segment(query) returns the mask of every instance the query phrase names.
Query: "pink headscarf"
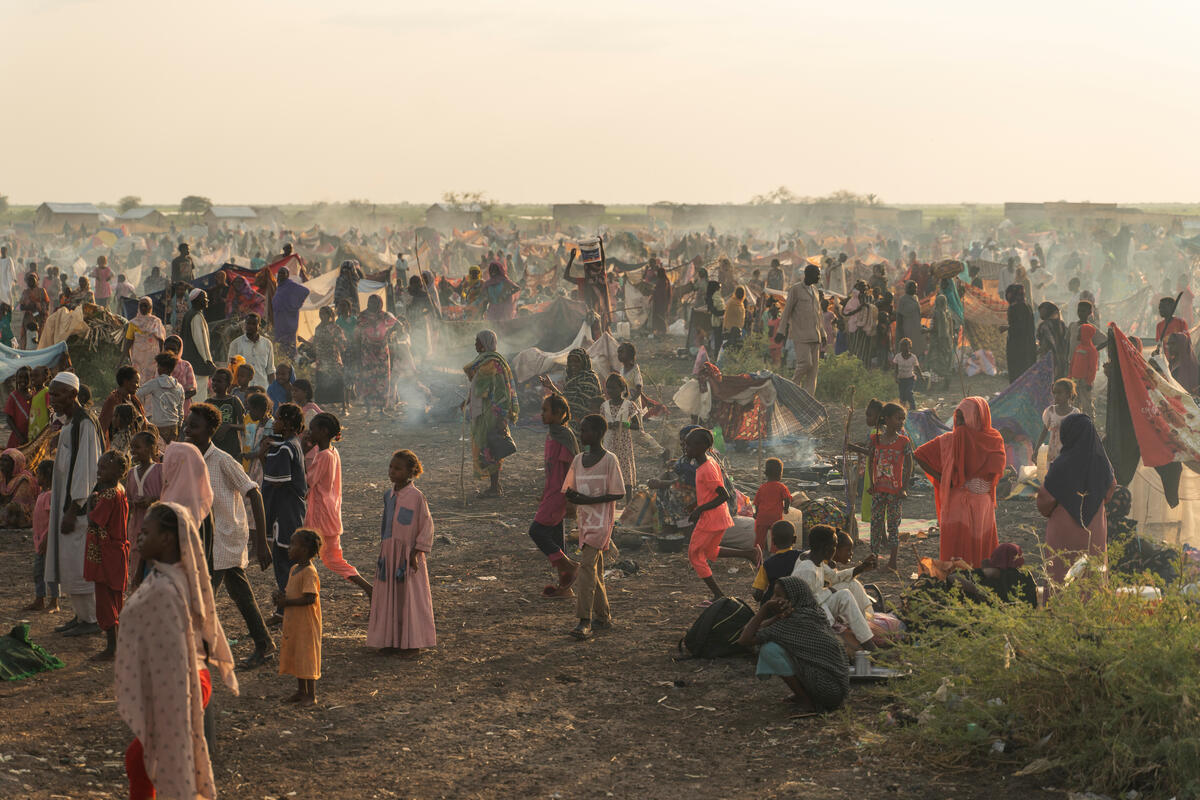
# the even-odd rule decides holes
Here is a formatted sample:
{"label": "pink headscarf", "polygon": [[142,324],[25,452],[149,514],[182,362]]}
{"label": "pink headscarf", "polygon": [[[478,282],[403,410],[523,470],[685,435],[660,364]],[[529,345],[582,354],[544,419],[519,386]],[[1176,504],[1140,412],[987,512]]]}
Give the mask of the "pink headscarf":
{"label": "pink headscarf", "polygon": [[186,508],[199,526],[212,510],[213,496],[207,466],[199,450],[191,443],[173,442],[165,449],[163,459],[163,486],[160,496],[160,502],[176,503]]}

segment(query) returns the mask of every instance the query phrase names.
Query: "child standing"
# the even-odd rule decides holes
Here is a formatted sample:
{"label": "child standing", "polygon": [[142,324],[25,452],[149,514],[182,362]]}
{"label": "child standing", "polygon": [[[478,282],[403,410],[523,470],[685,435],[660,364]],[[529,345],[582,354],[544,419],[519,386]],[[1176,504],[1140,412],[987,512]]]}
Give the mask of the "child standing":
{"label": "child standing", "polygon": [[[150,431],[142,431],[135,435],[131,441],[130,448],[133,464],[125,477],[125,491],[129,506],[128,531],[140,532],[148,509],[158,500],[162,490],[162,466],[159,462],[158,437]],[[134,577],[134,586],[140,583],[142,564],[135,538],[132,542],[128,562]]]}
{"label": "child standing", "polygon": [[312,418],[308,433],[308,440],[312,445],[311,466],[306,473],[309,489],[305,525],[317,531],[322,539],[319,557],[329,570],[353,583],[364,591],[369,599],[373,588],[344,557],[341,544],[343,530],[341,509],[342,505],[342,471],[339,451],[331,445],[341,437],[340,421],[332,413],[322,412]]}
{"label": "child standing", "polygon": [[1055,381],[1051,390],[1054,403],[1045,409],[1042,416],[1043,428],[1034,446],[1034,457],[1036,462],[1038,451],[1042,443],[1048,440],[1048,455],[1047,464],[1052,463],[1058,456],[1062,448],[1060,433],[1061,423],[1066,417],[1080,411],[1073,404],[1075,397],[1075,384],[1070,378],[1062,378]]}
{"label": "child standing", "polygon": [[310,529],[297,528],[289,539],[287,556],[292,565],[286,587],[273,593],[276,606],[283,610],[283,625],[280,652],[279,674],[297,677],[298,691],[284,701],[309,705],[316,704],[315,683],[320,678],[321,658],[322,621],[320,599],[320,580],[312,560],[318,553],[321,543],[319,535]]}
{"label": "child standing", "polygon": [[590,639],[594,630],[607,630],[613,626],[603,578],[604,568],[603,553],[608,550],[615,518],[615,502],[625,497],[625,486],[618,459],[602,446],[607,426],[603,416],[591,414],[583,418],[580,428],[580,441],[586,450],[574,458],[562,487],[566,500],[576,505],[580,548],[577,601],[578,624],[570,633],[576,640]]}
{"label": "child standing", "polygon": [[87,537],[83,578],[94,583],[97,625],[106,633],[107,647],[93,657],[94,662],[112,660],[116,652],[119,616],[122,608],[128,575],[128,557],[129,545],[126,528],[129,510],[126,494],[120,482],[128,470],[129,462],[124,453],[109,450],[100,457],[97,469],[97,483],[87,503]]}
{"label": "child standing", "polygon": [[714,443],[712,432],[703,428],[695,428],[686,436],[685,453],[698,464],[695,480],[697,506],[688,517],[694,526],[690,541],[688,554],[690,563],[711,591],[714,599],[724,595],[716,581],[708,562],[723,557],[743,557],[758,567],[761,562],[761,551],[757,546],[751,550],[721,547],[721,541],[725,533],[734,524],[727,504],[730,498],[725,486],[722,471],[716,461],[708,455]]}
{"label": "child standing", "polygon": [[163,441],[169,444],[176,439],[183,419],[184,411],[185,392],[183,386],[172,375],[180,360],[170,352],[165,351],[159,353],[155,358],[158,373],[156,377],[143,383],[137,390],[136,395],[146,408],[150,422],[157,428]]}
{"label": "child standing", "polygon": [[1095,408],[1092,396],[1092,390],[1099,365],[1099,352],[1096,344],[1097,328],[1090,321],[1093,311],[1091,303],[1087,301],[1081,301],[1077,308],[1078,322],[1071,326],[1073,353],[1068,377],[1074,380],[1079,401],[1078,405],[1084,413],[1091,417],[1095,416]]}
{"label": "child standing", "polygon": [[39,491],[32,516],[33,540],[35,553],[34,568],[35,600],[22,610],[27,611],[38,611],[43,610],[52,613],[59,611],[58,588],[57,583],[48,583],[44,580],[47,539],[50,522],[51,500],[51,487],[53,478],[54,462],[50,460],[43,460],[38,466],[36,474]]}
{"label": "child standing", "polygon": [[420,649],[436,646],[436,632],[427,562],[433,539],[434,526],[425,497],[412,483],[423,471],[420,461],[411,450],[401,450],[394,453],[389,464],[389,478],[394,488],[385,494],[380,551],[367,631],[367,645],[389,653],[399,652],[402,657],[414,657]]}
{"label": "child standing", "polygon": [[[763,466],[766,480],[759,488],[754,499],[755,509],[755,544],[762,552],[766,552],[767,536],[773,525],[787,515],[792,497],[787,487],[782,483],[783,465],[781,460],[776,458],[768,458]],[[768,597],[772,592],[767,592]]]}
{"label": "child standing", "polygon": [[915,410],[916,406],[914,392],[915,379],[923,376],[917,356],[912,351],[912,339],[904,338],[898,344],[899,350],[892,359],[901,402],[906,403],[910,410]]}
{"label": "child standing", "polygon": [[[640,367],[637,363],[637,352],[633,343],[625,342],[618,346],[617,355],[620,365],[620,374],[625,379],[628,397],[635,406],[640,422],[648,409],[657,405],[648,397],[644,395],[644,382]],[[661,457],[666,454],[666,449],[652,436],[646,432],[644,424],[633,432],[633,438],[649,448]]]}
{"label": "child standing", "polygon": [[212,443],[236,459],[241,459],[245,409],[243,403],[238,397],[230,393],[232,375],[229,369],[219,368],[214,373],[210,381],[211,391],[209,402],[221,413],[221,424],[212,437]]}
{"label": "child standing", "polygon": [[264,392],[258,391],[248,395],[246,406],[246,414],[243,420],[245,437],[242,455],[244,467],[252,478],[262,485],[262,466],[256,455],[262,442],[271,432],[273,425],[273,419],[270,413],[270,400]]}
{"label": "child standing", "polygon": [[905,410],[899,404],[889,403],[884,405],[880,416],[885,430],[871,435],[868,462],[871,479],[872,506],[871,511],[871,551],[877,555],[885,548],[890,549],[888,568],[895,571],[898,552],[898,530],[902,515],[902,507],[913,471],[913,450],[911,440],[902,433],[906,416]]}
{"label": "child standing", "polygon": [[544,448],[544,485],[543,494],[528,534],[538,548],[549,560],[558,573],[558,583],[543,587],[542,596],[548,598],[565,598],[574,596],[573,588],[580,566],[566,555],[563,524],[567,504],[562,489],[570,467],[580,448],[574,433],[567,424],[570,420],[569,404],[561,394],[551,394],[543,400],[541,417],[548,430]]}
{"label": "child standing", "polygon": [[628,385],[623,377],[615,373],[611,373],[606,380],[605,387],[607,398],[601,405],[600,414],[605,420],[607,428],[604,441],[605,447],[616,456],[625,482],[625,497],[629,498],[636,483],[636,467],[633,449],[632,430],[640,430],[641,426],[637,408],[628,397]]}
{"label": "child standing", "polygon": [[[293,532],[302,526],[306,515],[307,484],[303,454],[299,437],[305,428],[300,408],[292,403],[281,403],[274,421],[273,436],[264,438],[260,446],[259,455],[263,471],[263,493],[268,537],[272,543],[274,571],[279,591],[285,590],[291,576],[290,543]],[[279,606],[275,615],[268,621],[268,625],[278,625],[283,619],[283,606]],[[315,554],[320,551],[319,537]]]}
{"label": "child standing", "polygon": [[306,379],[297,379],[291,384],[291,400],[300,407],[307,426],[317,414],[322,413],[322,409],[313,401],[313,385]]}

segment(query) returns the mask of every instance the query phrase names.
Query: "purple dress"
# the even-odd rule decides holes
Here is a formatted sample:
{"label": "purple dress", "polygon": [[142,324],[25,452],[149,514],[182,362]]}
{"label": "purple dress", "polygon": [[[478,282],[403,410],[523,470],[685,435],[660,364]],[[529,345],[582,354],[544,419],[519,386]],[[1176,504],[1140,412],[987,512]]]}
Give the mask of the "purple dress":
{"label": "purple dress", "polygon": [[272,303],[274,315],[274,332],[276,341],[290,352],[295,352],[299,313],[310,292],[307,288],[289,278],[279,284],[276,289]]}

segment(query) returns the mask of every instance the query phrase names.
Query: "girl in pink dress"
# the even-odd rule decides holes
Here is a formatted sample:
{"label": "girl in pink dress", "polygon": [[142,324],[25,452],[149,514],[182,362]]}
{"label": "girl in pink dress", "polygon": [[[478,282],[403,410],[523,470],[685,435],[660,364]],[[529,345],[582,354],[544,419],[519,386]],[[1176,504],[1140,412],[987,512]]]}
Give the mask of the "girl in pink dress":
{"label": "girl in pink dress", "polygon": [[143,431],[134,435],[130,444],[130,453],[133,463],[124,480],[129,509],[127,529],[130,533],[129,570],[132,585],[136,586],[141,580],[141,557],[137,544],[137,533],[141,531],[145,516],[151,505],[158,501],[162,488],[162,465],[156,462],[159,456],[157,435],[149,431]]}
{"label": "girl in pink dress", "polygon": [[426,558],[433,541],[433,522],[424,495],[411,483],[424,471],[416,455],[408,450],[399,450],[393,456],[389,465],[389,476],[394,488],[386,493],[384,513],[381,528],[381,546],[367,632],[367,646],[414,657],[420,648],[432,647],[437,643],[432,601]]}
{"label": "girl in pink dress", "polygon": [[306,455],[306,474],[308,490],[305,526],[317,531],[322,541],[319,553],[320,560],[329,570],[359,586],[370,597],[373,586],[362,578],[356,568],[345,560],[340,541],[343,530],[341,513],[342,495],[342,480],[340,454],[331,444],[341,436],[340,421],[332,413],[320,412],[313,417],[306,432],[307,444],[313,445]]}

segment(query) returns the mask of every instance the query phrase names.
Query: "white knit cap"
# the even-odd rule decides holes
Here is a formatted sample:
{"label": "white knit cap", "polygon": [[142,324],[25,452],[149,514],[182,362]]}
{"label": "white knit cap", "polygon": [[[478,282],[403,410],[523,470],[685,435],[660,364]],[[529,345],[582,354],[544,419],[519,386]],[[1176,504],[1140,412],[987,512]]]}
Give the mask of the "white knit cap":
{"label": "white knit cap", "polygon": [[76,390],[80,389],[80,382],[78,376],[74,373],[62,371],[56,374],[50,383],[58,383],[66,385]]}
{"label": "white knit cap", "polygon": [[190,301],[194,301],[199,295],[203,293],[203,290],[196,288],[189,293],[188,297]]}

